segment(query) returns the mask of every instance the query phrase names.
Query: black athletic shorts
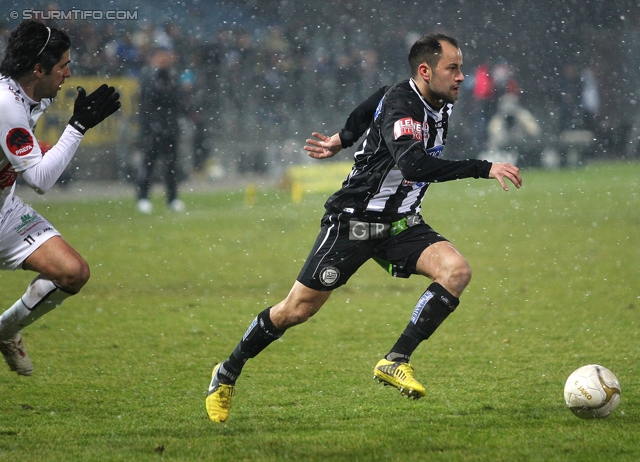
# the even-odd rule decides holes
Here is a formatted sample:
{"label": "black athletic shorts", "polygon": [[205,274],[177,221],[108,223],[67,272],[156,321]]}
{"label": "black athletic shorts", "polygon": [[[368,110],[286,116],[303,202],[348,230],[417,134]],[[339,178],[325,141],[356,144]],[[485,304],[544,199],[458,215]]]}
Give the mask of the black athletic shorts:
{"label": "black athletic shorts", "polygon": [[373,258],[394,277],[408,278],[411,274],[415,274],[417,262],[424,249],[434,243],[448,240],[435,231],[417,215],[407,217],[399,222],[391,223],[370,222],[358,219],[347,213],[326,213],[322,219],[320,232],[306,261],[297,278],[300,283],[315,290],[326,291],[332,290],[344,285],[353,274],[368,260]]}

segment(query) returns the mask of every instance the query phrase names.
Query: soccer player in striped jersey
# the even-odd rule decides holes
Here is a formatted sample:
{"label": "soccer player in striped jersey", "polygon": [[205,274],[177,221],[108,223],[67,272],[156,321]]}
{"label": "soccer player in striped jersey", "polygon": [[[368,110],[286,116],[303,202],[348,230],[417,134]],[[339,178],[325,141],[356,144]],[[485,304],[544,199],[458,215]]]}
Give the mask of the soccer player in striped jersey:
{"label": "soccer player in striped jersey", "polygon": [[413,313],[407,326],[387,355],[374,366],[374,378],[399,389],[402,395],[417,399],[426,395],[425,387],[415,379],[410,357],[421,342],[427,339],[458,306],[460,297],[471,278],[471,270],[466,260],[447,239],[430,227],[420,215],[421,205],[430,184],[462,178],[495,178],[506,191],[506,179],[519,188],[522,183],[518,168],[508,163],[493,163],[483,160],[446,160],[441,157],[447,136],[449,118],[464,78],[462,71],[462,53],[456,40],[443,34],[431,34],[418,39],[409,52],[410,79],[380,90],[354,111],[341,132],[329,138],[319,134],[305,147],[313,158],[330,157],[359,138],[367,130],[365,139],[355,153],[353,168],[340,189],[327,200],[318,237],[290,292],[284,300],[258,314],[228,359],[214,367],[206,403],[207,412],[212,421],[222,422],[227,419],[236,382],[244,365],[290,328],[304,322],[317,313],[333,291],[344,284],[369,258],[377,261],[393,276],[406,278],[413,274],[426,276],[433,281],[412,307]]}

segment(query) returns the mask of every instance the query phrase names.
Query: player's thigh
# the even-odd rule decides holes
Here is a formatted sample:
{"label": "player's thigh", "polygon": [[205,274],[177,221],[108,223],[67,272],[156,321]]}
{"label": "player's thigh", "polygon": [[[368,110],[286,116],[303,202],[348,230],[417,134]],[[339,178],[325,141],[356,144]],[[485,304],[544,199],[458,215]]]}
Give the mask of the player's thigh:
{"label": "player's thigh", "polygon": [[426,250],[442,243],[448,243],[446,238],[434,230],[427,224],[423,222],[419,224],[411,227],[394,236],[387,238],[377,247],[375,252],[376,260],[385,270],[395,277],[407,278],[414,274],[418,274],[431,276],[423,271],[419,271],[418,264],[419,259]]}
{"label": "player's thigh", "polygon": [[433,278],[452,271],[457,268],[464,267],[468,267],[468,263],[464,256],[448,241],[441,241],[433,244],[423,250],[418,259],[416,267],[416,273],[424,275]]}
{"label": "player's thigh", "polygon": [[25,260],[49,240],[60,235],[53,225],[30,206],[23,203],[19,198],[14,197],[9,205],[5,207],[4,213],[0,220],[0,268],[14,270],[22,267]]}
{"label": "player's thigh", "polygon": [[84,279],[88,279],[88,266],[86,262],[78,252],[59,235],[50,238],[26,258],[23,264],[23,269],[38,272],[54,280],[66,277],[78,277]]}

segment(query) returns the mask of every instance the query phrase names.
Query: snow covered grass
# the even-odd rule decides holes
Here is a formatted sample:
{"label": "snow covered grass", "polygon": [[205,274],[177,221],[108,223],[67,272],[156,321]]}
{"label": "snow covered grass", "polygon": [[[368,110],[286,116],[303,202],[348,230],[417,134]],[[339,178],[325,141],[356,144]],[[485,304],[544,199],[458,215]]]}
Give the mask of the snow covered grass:
{"label": "snow covered grass", "polygon": [[[412,357],[417,377],[429,390],[426,399],[411,401],[372,380],[372,367],[397,339],[428,281],[424,278],[392,279],[373,263],[366,264],[345,288],[338,290],[315,318],[291,331],[248,365],[238,383],[229,422],[222,425],[209,423],[203,404],[213,362],[226,358],[258,311],[286,296],[316,236],[325,197],[309,194],[300,205],[290,203],[288,191],[258,191],[253,207],[246,206],[244,191],[184,195],[188,214],[165,213],[159,197],[153,216],[138,216],[132,200],[110,199],[34,204],[90,262],[93,277],[82,293],[23,332],[35,367],[34,376],[25,379],[0,368],[0,460],[268,460],[640,460],[639,317],[640,304],[640,163],[601,163],[574,171],[524,171],[524,188],[504,193],[494,181],[470,180],[431,186],[423,212],[426,220],[456,245],[469,261],[475,273],[458,309]],[[566,408],[563,398],[564,381],[575,368],[588,363],[600,363],[615,372],[622,386],[622,402],[613,416],[601,421],[581,421]],[[31,276],[23,272],[0,273],[3,307],[21,295]]]}

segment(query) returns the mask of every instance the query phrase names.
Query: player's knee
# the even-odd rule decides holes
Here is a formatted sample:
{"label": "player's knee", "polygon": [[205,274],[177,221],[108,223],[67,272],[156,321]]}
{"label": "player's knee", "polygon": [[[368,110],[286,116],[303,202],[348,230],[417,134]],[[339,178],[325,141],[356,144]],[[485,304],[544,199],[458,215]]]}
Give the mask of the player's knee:
{"label": "player's knee", "polygon": [[296,325],[301,324],[305,322],[317,312],[317,310],[313,308],[312,304],[303,302],[298,304],[289,311],[288,316],[288,321],[289,327]]}
{"label": "player's knee", "polygon": [[455,267],[452,273],[451,278],[460,289],[460,292],[465,289],[471,280],[472,276],[472,271],[470,267],[465,260],[463,263]]}
{"label": "player's knee", "polygon": [[441,279],[448,291],[454,295],[459,297],[470,282],[472,275],[472,271],[466,260],[463,257],[450,261],[446,268],[445,275]]}
{"label": "player's knee", "polygon": [[464,259],[460,264],[456,266],[453,272],[453,277],[459,282],[457,283],[466,287],[471,281],[471,268],[467,262]]}
{"label": "player's knee", "polygon": [[321,306],[308,301],[298,301],[294,303],[286,301],[283,304],[272,308],[271,315],[272,321],[276,327],[282,330],[304,323],[318,311]]}
{"label": "player's knee", "polygon": [[63,291],[73,294],[77,294],[88,281],[90,277],[90,269],[88,264],[85,260],[80,258],[72,262],[70,262],[64,273],[56,282]]}

